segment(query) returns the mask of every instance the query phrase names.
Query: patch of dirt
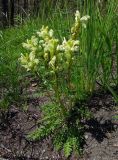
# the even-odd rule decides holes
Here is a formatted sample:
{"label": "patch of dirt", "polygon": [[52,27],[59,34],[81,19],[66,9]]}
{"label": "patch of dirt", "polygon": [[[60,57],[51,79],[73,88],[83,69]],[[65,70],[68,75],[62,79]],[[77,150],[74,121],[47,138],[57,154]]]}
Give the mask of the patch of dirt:
{"label": "patch of dirt", "polygon": [[[10,160],[61,160],[65,160],[63,153],[59,153],[54,150],[52,142],[50,137],[39,142],[28,141],[26,137],[28,133],[34,130],[37,126],[37,121],[41,119],[41,113],[40,106],[48,100],[48,98],[44,97],[42,98],[38,98],[28,99],[28,109],[25,111],[19,108],[12,106],[9,113],[8,118],[9,123],[3,124],[2,122],[0,125],[0,158],[4,158]],[[118,108],[115,108],[116,104],[115,104],[111,95],[109,94],[100,93],[95,95],[91,99],[88,104],[90,109],[93,114],[93,118],[85,123],[85,135],[86,143],[83,150],[83,156],[77,158],[74,154],[68,159],[73,160],[118,160],[118,121],[112,117],[117,113]],[[0,118],[0,122],[2,121]]]}
{"label": "patch of dirt", "polygon": [[99,94],[97,95],[91,99],[89,106],[94,114],[94,117],[86,123],[86,128],[85,135],[86,143],[84,147],[84,153],[83,160],[118,160],[118,120],[113,117],[118,113],[117,111],[118,109],[116,106],[115,108],[116,105],[113,100],[112,96],[108,94]]}

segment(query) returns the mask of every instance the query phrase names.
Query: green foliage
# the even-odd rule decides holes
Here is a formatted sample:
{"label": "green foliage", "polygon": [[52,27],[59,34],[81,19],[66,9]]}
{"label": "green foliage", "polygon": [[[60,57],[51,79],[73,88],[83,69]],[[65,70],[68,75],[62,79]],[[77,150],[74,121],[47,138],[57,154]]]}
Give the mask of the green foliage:
{"label": "green foliage", "polygon": [[[38,128],[28,136],[29,139],[38,140],[50,135],[52,136],[53,143],[57,151],[63,150],[66,157],[69,157],[73,151],[80,154],[83,141],[83,131],[84,129],[81,120],[88,119],[91,117],[89,113],[85,107],[84,106],[83,108],[81,103],[80,106],[74,106],[73,109],[66,113],[66,115],[63,115],[63,113],[61,109],[57,104],[51,103],[43,106],[42,107],[42,112],[43,116],[40,122],[39,123],[40,127]],[[85,116],[88,115],[90,116]]]}
{"label": "green foliage", "polygon": [[76,150],[75,149],[77,148],[80,142],[81,141],[79,141],[74,137],[69,137],[64,145],[64,153],[66,157],[69,157],[73,150],[73,148],[75,152]]}
{"label": "green foliage", "polygon": [[62,148],[63,150],[64,154],[67,158],[68,157],[73,153],[71,152],[75,152],[79,154],[81,151],[82,143],[83,141],[82,128],[81,129],[79,124],[77,129],[77,126],[75,125],[72,126],[72,124],[69,125],[71,125],[70,127],[65,125],[65,126],[62,127],[59,132],[56,132],[56,134],[54,138],[54,145],[55,147],[59,152]]}
{"label": "green foliage", "polygon": [[47,136],[52,133],[53,133],[55,129],[60,127],[63,120],[64,119],[61,113],[60,113],[61,111],[59,107],[57,105],[53,104],[48,104],[44,106],[42,106],[43,117],[40,123],[41,123],[41,124],[40,128],[39,128],[31,134],[30,134],[29,138],[31,138],[35,140],[37,139],[41,139],[43,137]]}

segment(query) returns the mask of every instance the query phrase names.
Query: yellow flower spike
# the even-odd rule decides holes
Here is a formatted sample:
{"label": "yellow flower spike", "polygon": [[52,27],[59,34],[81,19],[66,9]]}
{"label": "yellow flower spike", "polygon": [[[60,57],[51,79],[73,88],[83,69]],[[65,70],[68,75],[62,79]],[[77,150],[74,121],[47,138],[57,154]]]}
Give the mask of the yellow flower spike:
{"label": "yellow flower spike", "polygon": [[89,18],[90,20],[90,16],[88,15],[82,17],[80,16],[80,12],[77,10],[75,14],[75,24],[72,26],[71,31],[71,37],[72,39],[76,39],[80,31],[80,27],[82,26],[82,27],[86,28],[86,23],[88,20]]}
{"label": "yellow flower spike", "polygon": [[39,60],[37,59],[32,60],[34,61],[29,61],[26,67],[27,71],[34,70],[36,69],[39,62]]}
{"label": "yellow flower spike", "polygon": [[[32,51],[36,51],[38,47],[38,38],[37,38],[34,36],[32,36],[30,40],[27,39],[26,43],[24,43],[22,44],[25,49]],[[40,46],[39,45],[39,47],[40,47]]]}
{"label": "yellow flower spike", "polygon": [[40,32],[37,32],[38,36],[42,38],[46,41],[49,39],[53,38],[54,31],[51,29],[49,30],[48,26],[44,27],[43,25],[42,28],[41,27]]}
{"label": "yellow flower spike", "polygon": [[63,46],[61,45],[57,45],[57,51],[63,52],[64,50]]}
{"label": "yellow flower spike", "polygon": [[44,52],[49,52],[50,54],[51,59],[52,58],[56,52],[57,47],[58,43],[58,39],[52,39],[48,40],[43,46],[44,48]]}
{"label": "yellow flower spike", "polygon": [[90,16],[86,15],[87,16],[83,16],[80,20],[81,24],[82,24],[83,28],[86,28],[86,23],[88,20],[89,18],[90,20]]}
{"label": "yellow flower spike", "polygon": [[80,12],[77,10],[75,14],[75,22],[76,26],[77,26],[79,22],[84,23],[88,21],[89,18],[90,20],[90,16],[88,15],[86,15],[82,17],[80,16]]}
{"label": "yellow flower spike", "polygon": [[31,39],[31,43],[35,46],[39,45],[38,44],[38,38],[34,36],[32,36]]}
{"label": "yellow flower spike", "polygon": [[36,58],[35,57],[35,52],[30,52],[29,56],[28,54],[25,55],[21,54],[21,57],[19,59],[21,63],[21,64],[27,71],[34,70],[34,68],[36,68],[39,62],[40,61]]}
{"label": "yellow flower spike", "polygon": [[84,22],[88,20],[89,18],[90,20],[90,16],[88,15],[84,16],[79,20],[82,22]]}
{"label": "yellow flower spike", "polygon": [[29,55],[29,60],[32,61],[35,59],[35,52],[31,52]]}
{"label": "yellow flower spike", "polygon": [[75,14],[75,22],[81,21],[80,20],[80,12],[77,10]]}
{"label": "yellow flower spike", "polygon": [[40,32],[37,32],[38,36],[43,38],[47,36],[48,30],[48,26],[44,27],[43,25],[42,28],[41,27]]}
{"label": "yellow flower spike", "polygon": [[21,53],[21,57],[19,58],[19,62],[20,61],[22,65],[27,63],[28,61],[28,57],[29,59],[28,54],[24,55]]}
{"label": "yellow flower spike", "polygon": [[54,70],[55,69],[56,57],[57,56],[53,56],[53,57],[49,63],[49,66]]}
{"label": "yellow flower spike", "polygon": [[32,46],[29,41],[28,39],[27,42],[28,43],[22,43],[23,47],[24,48],[28,50],[31,50]]}
{"label": "yellow flower spike", "polygon": [[54,32],[51,28],[49,31],[49,37],[51,37],[52,39]]}
{"label": "yellow flower spike", "polygon": [[62,45],[58,46],[58,51],[60,49],[61,52],[62,50],[66,52],[72,52],[70,53],[77,51],[79,46],[79,41],[77,40],[69,39],[68,41],[64,38]]}

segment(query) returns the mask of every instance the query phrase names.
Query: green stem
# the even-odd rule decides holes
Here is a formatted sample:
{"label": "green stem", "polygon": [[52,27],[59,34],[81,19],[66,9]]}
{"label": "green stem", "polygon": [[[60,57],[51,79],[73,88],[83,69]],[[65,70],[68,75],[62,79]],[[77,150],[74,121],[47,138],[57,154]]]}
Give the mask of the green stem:
{"label": "green stem", "polygon": [[59,86],[58,79],[58,75],[55,71],[54,76],[55,81],[55,85],[54,89],[57,101],[57,102],[61,108],[63,116],[64,115],[67,113],[65,106],[62,104],[59,91]]}

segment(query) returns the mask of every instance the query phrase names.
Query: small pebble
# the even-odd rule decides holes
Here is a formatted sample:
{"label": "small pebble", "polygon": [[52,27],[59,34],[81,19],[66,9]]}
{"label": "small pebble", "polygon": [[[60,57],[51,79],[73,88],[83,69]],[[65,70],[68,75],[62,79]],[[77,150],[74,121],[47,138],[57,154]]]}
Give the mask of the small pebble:
{"label": "small pebble", "polygon": [[85,135],[85,139],[88,139],[88,135]]}

